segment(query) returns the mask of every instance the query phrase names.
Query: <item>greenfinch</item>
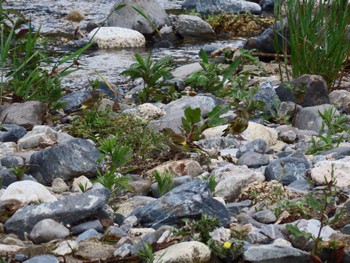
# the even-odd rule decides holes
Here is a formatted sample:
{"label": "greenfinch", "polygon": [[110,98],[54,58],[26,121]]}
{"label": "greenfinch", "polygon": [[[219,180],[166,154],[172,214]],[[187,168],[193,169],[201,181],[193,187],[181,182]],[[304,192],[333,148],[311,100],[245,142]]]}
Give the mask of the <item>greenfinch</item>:
{"label": "greenfinch", "polygon": [[176,133],[170,128],[165,128],[161,130],[168,140],[170,149],[173,151],[180,153],[187,152],[200,152],[207,153],[207,152],[194,143],[190,141],[184,136],[182,134]]}
{"label": "greenfinch", "polygon": [[235,117],[225,130],[223,132],[222,136],[226,136],[229,134],[234,135],[238,135],[242,140],[242,138],[240,135],[242,133],[247,129],[249,122],[249,114],[246,110],[242,108],[238,108],[236,112],[236,116]]}

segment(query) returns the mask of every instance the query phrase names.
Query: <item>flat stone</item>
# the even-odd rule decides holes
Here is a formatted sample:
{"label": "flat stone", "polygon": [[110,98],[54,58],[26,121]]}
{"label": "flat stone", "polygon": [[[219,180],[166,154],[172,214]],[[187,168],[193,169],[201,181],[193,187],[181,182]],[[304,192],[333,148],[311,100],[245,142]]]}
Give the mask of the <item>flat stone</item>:
{"label": "flat stone", "polygon": [[51,219],[45,219],[35,224],[29,236],[32,241],[37,244],[49,242],[49,241],[57,239],[63,239],[69,236],[70,232],[69,231],[66,227],[59,223]]}
{"label": "flat stone", "polygon": [[237,199],[241,193],[241,191],[251,183],[258,181],[264,181],[265,179],[262,173],[256,172],[250,169],[246,166],[238,166],[231,164],[226,166],[217,168],[212,171],[212,173],[215,177],[216,181],[218,182],[215,188],[216,195],[223,198],[227,201],[233,201]]}
{"label": "flat stone", "polygon": [[25,232],[29,233],[36,223],[40,222],[41,220],[50,218],[58,222],[62,222],[64,224],[76,224],[80,221],[89,218],[94,215],[97,216],[98,210],[102,208],[110,194],[109,190],[105,188],[101,189],[93,189],[81,194],[73,196],[68,196],[60,200],[49,203],[43,203],[38,205],[26,206],[16,212],[10,219],[6,221],[5,226],[7,233],[13,233],[23,238]]}
{"label": "flat stone", "polygon": [[147,227],[158,228],[163,225],[173,225],[179,222],[185,217],[192,218],[196,217],[200,218],[202,214],[218,218],[223,226],[226,226],[230,219],[229,214],[224,205],[212,198],[209,189],[208,182],[201,180],[195,180],[191,182],[184,184],[173,189],[155,201],[143,207],[135,209],[132,214],[140,219],[140,224]]}
{"label": "flat stone", "polygon": [[[187,263],[191,262],[202,263],[206,263],[210,262],[211,252],[208,246],[203,243],[196,241],[191,241],[187,242],[184,242],[173,245],[165,249],[160,250],[154,253],[154,258],[155,262],[179,263]],[[181,251],[181,253],[178,252]]]}
{"label": "flat stone", "polygon": [[3,201],[15,199],[19,201],[24,204],[34,203],[47,202],[52,202],[57,201],[57,198],[48,191],[45,186],[39,183],[33,181],[27,180],[15,182],[9,185],[1,196],[0,201]]}

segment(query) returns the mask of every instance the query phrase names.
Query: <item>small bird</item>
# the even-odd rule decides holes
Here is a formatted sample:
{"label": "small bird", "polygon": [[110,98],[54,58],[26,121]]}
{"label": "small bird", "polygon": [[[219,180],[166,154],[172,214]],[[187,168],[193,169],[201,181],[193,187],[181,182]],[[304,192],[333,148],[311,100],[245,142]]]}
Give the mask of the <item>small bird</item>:
{"label": "small bird", "polygon": [[246,130],[248,126],[249,122],[249,114],[246,110],[242,108],[238,108],[236,112],[236,116],[229,125],[223,132],[222,136],[226,136],[229,134],[234,135],[238,135],[242,141],[243,139],[243,137],[239,135]]}
{"label": "small bird", "polygon": [[171,150],[179,153],[188,152],[200,152],[207,153],[207,152],[194,143],[190,141],[184,136],[182,134],[176,133],[170,128],[165,128],[161,130],[163,133],[167,138],[169,142],[169,146]]}

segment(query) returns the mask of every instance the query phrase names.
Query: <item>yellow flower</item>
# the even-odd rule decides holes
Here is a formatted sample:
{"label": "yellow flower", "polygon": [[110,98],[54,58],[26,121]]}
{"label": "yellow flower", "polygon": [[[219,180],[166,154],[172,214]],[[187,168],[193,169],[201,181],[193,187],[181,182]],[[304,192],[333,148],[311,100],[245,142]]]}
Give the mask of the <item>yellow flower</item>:
{"label": "yellow flower", "polygon": [[226,249],[230,249],[232,244],[230,241],[226,241],[223,245],[224,248]]}

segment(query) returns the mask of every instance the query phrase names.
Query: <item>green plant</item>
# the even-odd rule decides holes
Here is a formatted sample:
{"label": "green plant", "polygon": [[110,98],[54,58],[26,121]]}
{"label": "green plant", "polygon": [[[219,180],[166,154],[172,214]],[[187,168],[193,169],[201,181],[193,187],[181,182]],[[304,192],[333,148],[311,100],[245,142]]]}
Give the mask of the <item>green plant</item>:
{"label": "green plant", "polygon": [[[275,6],[279,21],[279,27],[275,31],[276,39],[275,44],[277,51],[284,53],[285,61],[286,65],[288,62],[287,56],[290,55],[289,59],[292,69],[292,74],[294,78],[304,74],[314,74],[323,76],[329,86],[334,87],[336,81],[344,70],[350,49],[350,44],[346,37],[347,32],[346,27],[350,20],[350,16],[349,7],[346,1],[328,1],[308,0],[304,1],[292,0],[281,1],[283,2],[276,1]],[[288,33],[283,29],[287,23],[288,27]],[[286,22],[282,14],[286,14]]]}
{"label": "green plant", "polygon": [[322,123],[321,128],[318,135],[313,137],[310,142],[311,143],[308,148],[306,152],[308,154],[313,154],[332,149],[340,144],[344,139],[346,135],[347,137],[350,129],[347,124],[348,120],[348,117],[336,114],[336,110],[332,107],[324,109],[323,113],[320,111],[317,112],[322,119]]}
{"label": "green plant", "polygon": [[[318,232],[316,236],[311,233],[300,230],[297,225],[287,224],[286,227],[292,235],[298,237],[302,237],[313,240],[313,247],[311,253],[314,256],[318,256],[320,252],[320,245],[322,241],[322,237],[321,236],[323,228],[326,226],[337,222],[342,214],[342,210],[337,211],[333,214],[336,204],[336,200],[339,192],[336,186],[337,181],[334,172],[334,165],[332,165],[331,175],[329,181],[326,177],[324,178],[325,186],[322,191],[322,194],[316,198],[313,194],[308,194],[305,200],[307,204],[311,210],[312,215],[317,218],[320,222],[320,226]],[[330,219],[330,215],[332,216]]]}
{"label": "green plant", "polygon": [[154,263],[154,258],[152,245],[145,243],[143,249],[142,248],[139,252],[138,250],[138,255],[144,262],[149,263]]}
{"label": "green plant", "polygon": [[88,186],[86,181],[85,184],[81,183],[78,184],[78,186],[82,193],[83,191],[83,193],[86,192],[88,190]]}
{"label": "green plant", "polygon": [[171,173],[167,172],[159,173],[158,171],[154,171],[152,174],[153,177],[156,181],[158,185],[158,191],[160,195],[161,196],[168,192],[172,189],[174,188],[174,177]]}
{"label": "green plant", "polygon": [[235,262],[234,260],[238,258],[243,252],[244,241],[242,239],[234,238],[236,237],[231,237],[230,239],[225,242],[217,241],[218,240],[209,239],[207,243],[211,250],[213,254],[214,254],[221,259],[226,261],[227,262]]}
{"label": "green plant", "polygon": [[28,166],[24,165],[16,165],[18,166],[14,166],[12,167],[12,171],[16,176],[18,181],[19,180],[23,180],[25,173],[28,169]]}
{"label": "green plant", "polygon": [[158,62],[153,63],[152,58],[152,52],[146,58],[142,58],[141,54],[134,54],[137,62],[131,65],[128,69],[123,71],[122,74],[129,76],[133,79],[142,78],[144,82],[144,88],[139,94],[139,98],[141,102],[157,101],[168,102],[175,98],[179,97],[172,84],[168,83],[168,80],[172,78],[171,70],[170,66],[172,62],[172,58],[170,56],[166,56],[157,61]]}
{"label": "green plant", "polygon": [[204,130],[208,128],[217,126],[225,123],[227,121],[219,116],[228,112],[229,108],[225,106],[217,105],[207,114],[207,118],[204,123],[201,123],[201,112],[200,108],[195,108],[193,109],[189,107],[184,110],[184,117],[182,117],[182,124],[180,128],[183,134],[186,134],[187,139],[190,141],[196,141],[202,139],[202,135],[201,135]]}
{"label": "green plant", "polygon": [[210,240],[210,232],[211,232],[215,229],[220,226],[220,220],[217,218],[211,217],[205,214],[202,214],[200,220],[182,219],[185,224],[177,234],[183,236],[191,237],[189,238],[192,239],[197,240],[201,242],[206,243]]}
{"label": "green plant", "polygon": [[100,183],[104,186],[109,189],[113,192],[120,190],[120,188],[124,189],[133,190],[129,183],[130,178],[122,175],[119,173],[125,173],[135,168],[133,167],[122,168],[126,165],[132,161],[132,155],[130,151],[130,148],[124,145],[117,145],[118,140],[117,136],[111,136],[101,142],[99,149],[101,153],[101,157],[98,162],[102,163],[104,160],[103,168],[98,170],[98,176],[95,181]]}
{"label": "green plant", "polygon": [[55,58],[51,57],[52,53],[48,48],[46,40],[40,35],[40,31],[33,32],[29,23],[29,30],[20,30],[18,34],[15,33],[26,20],[20,12],[9,9],[3,9],[1,1],[0,6],[0,48],[1,92],[1,96],[5,91],[8,96],[12,96],[13,101],[39,100],[47,104],[49,109],[57,109],[63,106],[59,101],[63,94],[61,87],[61,79],[65,76],[77,70],[77,65],[76,60],[86,49],[90,47],[91,43],[72,53],[60,55],[54,54]]}
{"label": "green plant", "polygon": [[208,176],[201,177],[202,180],[204,180],[208,181],[209,189],[213,196],[214,194],[215,196],[215,189],[218,183],[216,180],[214,175],[212,174],[211,174]]}

